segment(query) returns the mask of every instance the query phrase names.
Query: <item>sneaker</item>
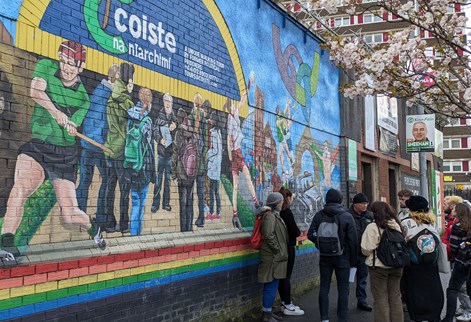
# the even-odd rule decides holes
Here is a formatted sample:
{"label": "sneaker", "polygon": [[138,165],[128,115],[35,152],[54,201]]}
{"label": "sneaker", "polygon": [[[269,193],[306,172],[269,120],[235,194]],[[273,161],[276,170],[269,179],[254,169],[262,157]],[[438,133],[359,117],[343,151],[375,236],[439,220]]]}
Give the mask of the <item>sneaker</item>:
{"label": "sneaker", "polygon": [[471,319],[471,313],[466,312],[461,315],[456,317],[456,320],[459,321],[470,321]]}
{"label": "sneaker", "polygon": [[[286,302],[281,301],[281,310],[282,312],[285,307],[286,306],[288,306],[284,303]],[[299,310],[300,310],[300,307],[295,305],[294,304],[294,303],[289,304],[292,305]]]}
{"label": "sneaker", "polygon": [[283,310],[283,314],[286,315],[291,316],[289,315],[297,316],[304,315],[305,312],[299,308],[295,306],[292,304],[288,304],[286,305],[285,305]]}
{"label": "sneaker", "polygon": [[213,219],[213,215],[209,212],[208,211],[205,217],[205,220],[208,221],[212,221]]}
{"label": "sneaker", "polygon": [[218,221],[221,219],[221,216],[218,212],[217,214],[213,214],[212,217],[213,220]]}
{"label": "sneaker", "polygon": [[14,255],[11,253],[4,250],[0,250],[0,267],[5,267],[17,265],[18,263]]}
{"label": "sneaker", "polygon": [[457,316],[461,315],[465,313],[468,313],[468,311],[461,306],[456,310],[455,316]]}
{"label": "sneaker", "polygon": [[239,216],[233,216],[232,221],[232,225],[233,223],[234,228],[236,228],[240,230],[242,230],[242,226],[240,221],[238,217]]}
{"label": "sneaker", "polygon": [[93,239],[100,249],[101,250],[105,250],[106,248],[106,242],[103,237],[100,229],[99,227],[96,235],[95,235]]}

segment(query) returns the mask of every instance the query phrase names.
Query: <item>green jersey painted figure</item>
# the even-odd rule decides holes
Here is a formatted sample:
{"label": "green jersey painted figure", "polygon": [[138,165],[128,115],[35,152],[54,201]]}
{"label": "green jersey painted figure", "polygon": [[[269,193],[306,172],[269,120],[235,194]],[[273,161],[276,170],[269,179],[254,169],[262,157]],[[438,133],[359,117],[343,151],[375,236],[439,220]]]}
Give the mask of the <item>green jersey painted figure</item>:
{"label": "green jersey painted figure", "polygon": [[[38,62],[33,73],[30,94],[35,103],[31,121],[32,133],[32,140],[20,147],[15,170],[15,181],[8,201],[7,208],[1,233],[0,245],[2,249],[17,257],[19,253],[14,244],[15,234],[22,220],[25,202],[43,183],[47,179],[51,180],[61,212],[62,221],[66,228],[76,230],[81,229],[88,230],[100,248],[105,249],[106,243],[88,215],[79,209],[75,192],[75,184],[77,171],[78,149],[75,138],[77,131],[77,127],[81,125],[90,105],[89,97],[78,75],[83,71],[86,57],[86,50],[81,44],[73,41],[65,41],[60,46],[58,51],[59,61],[43,59]],[[4,259],[3,264],[9,261]]]}

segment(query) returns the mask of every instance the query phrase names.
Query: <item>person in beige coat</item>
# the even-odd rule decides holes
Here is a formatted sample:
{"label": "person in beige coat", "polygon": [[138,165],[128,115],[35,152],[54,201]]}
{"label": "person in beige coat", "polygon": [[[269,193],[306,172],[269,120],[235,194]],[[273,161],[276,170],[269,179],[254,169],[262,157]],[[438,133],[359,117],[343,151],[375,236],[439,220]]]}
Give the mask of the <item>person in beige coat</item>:
{"label": "person in beige coat", "polygon": [[262,213],[263,219],[261,229],[263,240],[260,250],[260,263],[258,269],[258,282],[264,284],[263,289],[262,312],[263,310],[262,321],[275,322],[280,318],[272,313],[272,309],[276,295],[280,279],[286,278],[287,271],[288,251],[287,247],[288,241],[288,234],[287,229],[279,213],[283,203],[283,197],[280,193],[276,192],[268,195],[266,202],[267,206],[262,208]]}
{"label": "person in beige coat", "polygon": [[371,291],[374,299],[373,309],[375,322],[403,322],[404,320],[400,288],[400,284],[403,268],[394,268],[385,266],[375,255],[375,250],[378,248],[383,231],[388,227],[396,230],[402,232],[398,217],[388,204],[384,202],[374,202],[371,207],[375,221],[367,226],[362,236],[361,243],[361,251],[367,257],[365,262],[369,270]]}

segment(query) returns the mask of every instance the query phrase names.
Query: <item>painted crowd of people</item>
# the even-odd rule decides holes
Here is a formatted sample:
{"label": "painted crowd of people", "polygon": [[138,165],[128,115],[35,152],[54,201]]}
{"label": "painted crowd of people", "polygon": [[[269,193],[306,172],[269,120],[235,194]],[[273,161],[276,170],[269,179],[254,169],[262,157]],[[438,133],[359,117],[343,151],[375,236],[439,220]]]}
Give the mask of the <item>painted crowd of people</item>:
{"label": "painted crowd of people", "polygon": [[[430,209],[425,197],[413,195],[412,191],[405,189],[398,192],[400,208],[398,214],[387,202],[377,201],[369,205],[369,199],[362,193],[355,195],[349,210],[342,207],[342,194],[337,189],[330,189],[326,195],[324,208],[315,214],[307,235],[319,250],[319,262],[320,282],[318,299],[321,322],[329,322],[329,294],[332,276],[335,271],[338,294],[337,307],[337,321],[347,321],[349,292],[352,275],[356,273],[356,296],[358,309],[373,313],[375,322],[402,322],[406,311],[412,321],[469,321],[471,317],[470,303],[471,281],[471,208],[469,203],[456,196],[445,197],[446,230],[441,239],[436,227],[436,216]],[[272,311],[278,289],[281,301],[281,312],[286,315],[303,315],[304,311],[291,302],[290,279],[294,264],[296,239],[300,230],[293,229],[286,212],[294,196],[284,187],[279,193],[273,193],[268,196],[263,212],[262,233],[264,239],[260,251],[260,263],[258,271],[258,281],[263,284],[262,321],[280,321],[282,316]],[[398,265],[389,264],[380,254],[383,241],[392,239],[407,260]],[[445,297],[439,273],[448,271],[451,266],[451,275]],[[367,289],[368,274],[373,305],[368,304]],[[446,297],[445,318],[441,317]],[[461,304],[457,305],[458,298]]]}

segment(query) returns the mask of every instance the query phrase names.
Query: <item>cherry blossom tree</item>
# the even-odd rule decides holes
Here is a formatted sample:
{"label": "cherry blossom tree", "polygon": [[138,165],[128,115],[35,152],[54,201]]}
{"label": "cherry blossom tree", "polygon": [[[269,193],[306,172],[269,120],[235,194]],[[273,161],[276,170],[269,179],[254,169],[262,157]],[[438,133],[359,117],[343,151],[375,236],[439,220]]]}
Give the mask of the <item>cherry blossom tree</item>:
{"label": "cherry blossom tree", "polygon": [[[324,47],[329,50],[331,60],[345,70],[354,71],[353,76],[342,88],[344,95],[351,98],[358,96],[381,94],[392,97],[404,97],[408,105],[421,104],[429,111],[455,117],[471,116],[471,68],[469,64],[470,47],[466,38],[470,36],[466,27],[466,18],[463,11],[469,5],[467,0],[450,1],[446,0],[384,0],[362,3],[358,0],[314,0],[310,1],[283,1],[283,5],[296,4],[304,20],[308,22],[307,27],[325,41]],[[373,14],[382,18],[387,16],[390,31],[382,43],[368,45],[360,28],[353,30],[346,28],[339,34],[340,29],[333,28],[327,19],[335,14],[355,15]]]}

